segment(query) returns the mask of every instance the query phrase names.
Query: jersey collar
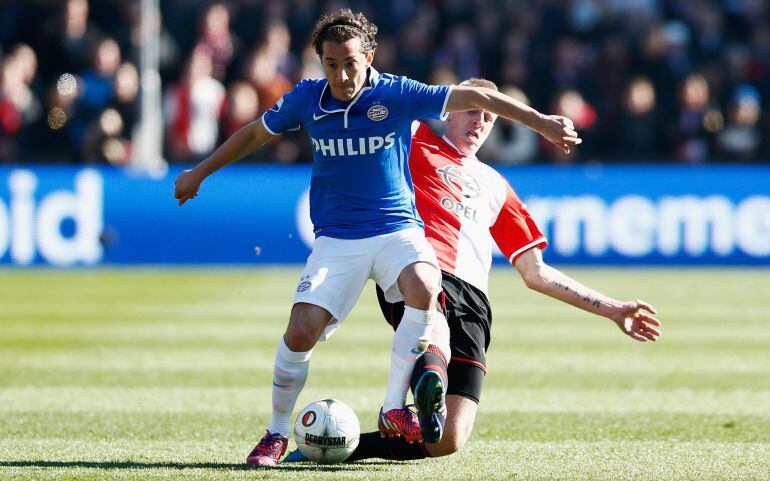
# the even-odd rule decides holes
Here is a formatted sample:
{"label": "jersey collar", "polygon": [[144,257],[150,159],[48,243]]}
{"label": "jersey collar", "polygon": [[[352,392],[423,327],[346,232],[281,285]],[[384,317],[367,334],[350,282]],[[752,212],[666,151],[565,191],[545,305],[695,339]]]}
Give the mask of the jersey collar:
{"label": "jersey collar", "polygon": [[342,108],[330,109],[324,108],[324,98],[331,94],[330,92],[327,96],[328,80],[324,78],[325,83],[321,94],[319,98],[319,109],[323,112],[329,114],[333,113],[346,112],[352,104],[356,102],[361,95],[366,91],[375,88],[379,81],[380,77],[379,73],[375,68],[370,66],[367,72],[367,83],[349,103],[347,108]]}
{"label": "jersey collar", "polygon": [[458,156],[459,156],[463,159],[470,159],[477,160],[476,156],[474,155],[467,155],[461,152],[452,141],[448,139],[447,135],[443,135],[442,140],[456,151]]}

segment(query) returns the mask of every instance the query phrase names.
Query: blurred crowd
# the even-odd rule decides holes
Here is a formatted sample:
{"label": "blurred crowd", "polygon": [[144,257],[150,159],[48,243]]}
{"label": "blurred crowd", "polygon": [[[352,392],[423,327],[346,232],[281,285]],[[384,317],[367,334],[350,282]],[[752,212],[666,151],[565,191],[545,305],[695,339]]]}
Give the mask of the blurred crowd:
{"label": "blurred crowd", "polygon": [[[763,0],[446,0],[341,1],[293,0],[163,0],[160,4],[160,71],[163,89],[164,155],[169,162],[192,162],[207,156],[219,143],[266,110],[302,78],[323,76],[317,56],[309,44],[314,21],[321,13],[343,7],[364,11],[380,28],[375,68],[437,84],[454,83],[471,76],[493,79],[507,93],[543,111],[571,117],[584,140],[577,154],[566,158],[525,128],[501,120],[479,156],[492,163],[567,162],[768,162],[770,156],[770,2]],[[0,162],[68,162],[125,165],[131,161],[133,135],[139,119],[140,0],[0,0]],[[304,133],[280,136],[252,157],[254,161],[292,163],[311,161]]]}

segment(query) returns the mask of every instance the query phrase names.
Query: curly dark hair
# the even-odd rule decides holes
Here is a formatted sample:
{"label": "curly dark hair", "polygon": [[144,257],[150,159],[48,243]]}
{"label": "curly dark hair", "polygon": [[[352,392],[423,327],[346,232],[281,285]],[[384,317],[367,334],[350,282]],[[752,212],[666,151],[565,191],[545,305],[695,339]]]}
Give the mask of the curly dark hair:
{"label": "curly dark hair", "polygon": [[363,13],[354,13],[349,9],[341,9],[334,12],[324,15],[316,22],[313,34],[313,46],[319,57],[322,53],[322,43],[327,40],[334,41],[338,43],[342,43],[353,38],[360,38],[363,53],[368,54],[376,49],[377,43],[375,38],[378,31],[378,27],[367,19]]}

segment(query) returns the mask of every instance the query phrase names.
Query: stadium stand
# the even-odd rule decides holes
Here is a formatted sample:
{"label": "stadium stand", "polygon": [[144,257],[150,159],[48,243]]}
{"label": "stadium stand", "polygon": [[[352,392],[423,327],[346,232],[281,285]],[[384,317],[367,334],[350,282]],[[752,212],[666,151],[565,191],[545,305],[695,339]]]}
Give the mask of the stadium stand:
{"label": "stadium stand", "polygon": [[[159,66],[164,87],[165,155],[170,162],[191,162],[204,157],[222,140],[270,106],[301,78],[322,76],[317,57],[309,47],[308,35],[319,13],[344,6],[363,11],[381,27],[375,66],[382,71],[407,75],[426,82],[445,83],[472,76],[485,76],[540,110],[571,116],[585,141],[576,155],[567,158],[515,125],[502,125],[479,156],[485,161],[515,164],[538,162],[672,162],[694,164],[713,162],[768,162],[770,152],[770,5],[763,0],[570,0],[403,0],[391,2],[288,0],[236,0],[221,2],[198,0],[168,0],[161,3],[162,28]],[[102,0],[0,0],[0,163],[59,162],[125,165],[130,160],[132,132],[138,120],[138,1]],[[297,163],[310,161],[306,143],[286,135],[250,160],[261,162]]]}

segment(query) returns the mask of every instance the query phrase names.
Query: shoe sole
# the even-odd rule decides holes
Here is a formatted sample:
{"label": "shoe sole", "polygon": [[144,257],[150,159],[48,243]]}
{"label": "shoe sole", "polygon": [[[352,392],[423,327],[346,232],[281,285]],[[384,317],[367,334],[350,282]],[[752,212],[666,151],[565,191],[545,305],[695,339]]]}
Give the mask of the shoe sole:
{"label": "shoe sole", "polygon": [[308,462],[310,461],[298,448],[294,450],[296,451],[292,451],[282,460],[282,464],[287,464],[304,462]]}
{"label": "shoe sole", "polygon": [[443,434],[443,427],[438,415],[444,401],[444,387],[442,379],[436,371],[428,371],[421,376],[414,390],[414,397],[418,418],[420,423],[423,442],[432,444],[440,441]]}

